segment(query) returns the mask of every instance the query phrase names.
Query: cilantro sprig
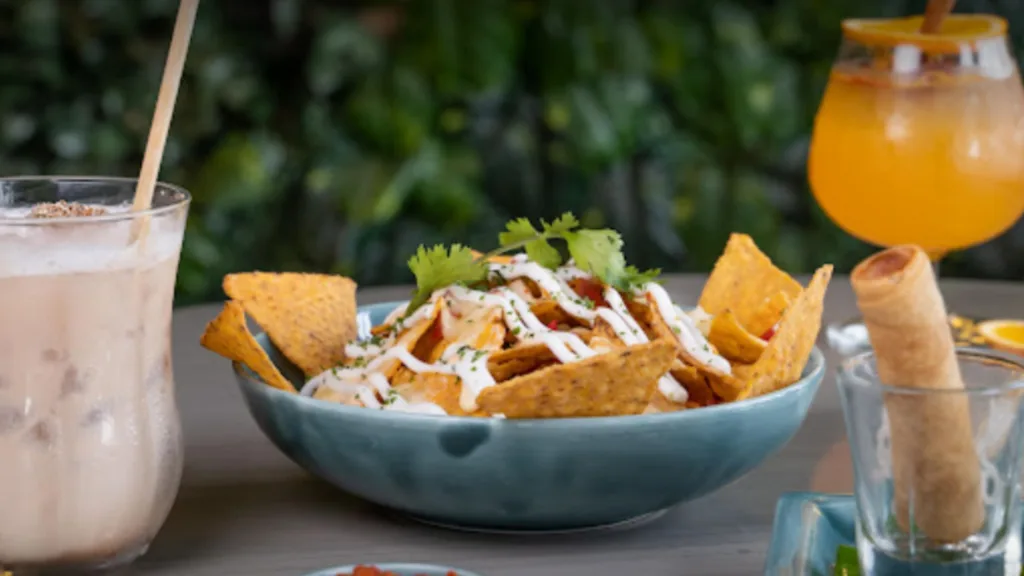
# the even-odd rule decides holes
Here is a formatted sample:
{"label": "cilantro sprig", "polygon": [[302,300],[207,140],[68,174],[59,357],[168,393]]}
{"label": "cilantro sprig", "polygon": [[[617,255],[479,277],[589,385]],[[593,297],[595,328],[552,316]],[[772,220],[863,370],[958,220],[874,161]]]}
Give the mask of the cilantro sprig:
{"label": "cilantro sprig", "polygon": [[486,279],[488,268],[484,260],[475,258],[473,252],[467,247],[455,243],[447,251],[443,245],[436,245],[432,248],[418,247],[416,254],[407,262],[416,279],[417,289],[407,308],[406,316],[410,314],[427,301],[435,290],[454,284],[466,284],[478,282]]}
{"label": "cilantro sprig", "polygon": [[626,263],[622,250],[623,241],[618,232],[610,229],[579,229],[580,223],[572,213],[566,212],[552,222],[541,221],[540,231],[527,218],[518,218],[507,223],[505,231],[499,233],[499,247],[476,258],[469,248],[456,243],[447,249],[441,244],[430,248],[420,246],[408,263],[416,279],[417,287],[406,313],[410,314],[430,299],[431,294],[438,289],[454,284],[470,285],[484,281],[488,274],[488,258],[523,249],[530,260],[553,270],[564,263],[562,253],[548,241],[555,240],[564,241],[569,255],[577,267],[597,277],[604,283],[625,292],[655,280],[660,273],[657,269],[642,272]]}

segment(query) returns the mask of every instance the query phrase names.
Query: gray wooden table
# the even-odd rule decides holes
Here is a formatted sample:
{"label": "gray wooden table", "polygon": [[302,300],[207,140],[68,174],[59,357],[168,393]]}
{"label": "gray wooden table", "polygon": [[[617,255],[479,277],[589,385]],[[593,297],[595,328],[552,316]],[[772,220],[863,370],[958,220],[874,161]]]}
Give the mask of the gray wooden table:
{"label": "gray wooden table", "polygon": [[[663,575],[748,575],[762,573],[776,498],[786,491],[803,490],[849,492],[851,483],[841,412],[830,372],[802,429],[781,453],[740,481],[719,492],[673,510],[656,522],[628,530],[611,530],[560,536],[507,536],[461,533],[423,526],[357,500],[313,478],[280,454],[263,436],[247,412],[226,361],[200,348],[197,337],[220,307],[202,306],[177,310],[174,319],[174,365],[186,442],[186,462],[180,493],[170,517],[148,554],[125,573],[134,575],[247,576],[297,576],[316,569],[352,562],[408,561],[454,565],[488,576],[591,576],[628,574]],[[951,309],[967,315],[984,316],[1020,314],[1024,303],[1024,284],[946,281],[941,284]],[[836,277],[826,300],[825,322],[854,316],[855,308],[847,278]],[[666,285],[678,301],[695,301],[705,277],[686,275],[669,277]],[[369,303],[405,298],[410,292],[405,288],[361,289],[358,301]],[[837,359],[826,351],[831,366]]]}

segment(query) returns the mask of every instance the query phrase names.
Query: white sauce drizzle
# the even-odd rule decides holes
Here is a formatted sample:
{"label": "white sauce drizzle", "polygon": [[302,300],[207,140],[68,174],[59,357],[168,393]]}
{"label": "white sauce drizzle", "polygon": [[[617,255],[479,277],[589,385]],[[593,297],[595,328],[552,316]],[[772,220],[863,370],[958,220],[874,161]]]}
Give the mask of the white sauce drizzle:
{"label": "white sauce drizzle", "polygon": [[[619,294],[615,289],[609,287],[604,290],[604,298],[611,308],[602,308],[598,310],[599,316],[607,322],[627,346],[640,343],[647,343],[649,339],[629,312]],[[671,401],[678,403],[684,403],[689,399],[688,390],[670,374],[666,373],[659,379],[658,386],[660,392]]]}
{"label": "white sauce drizzle", "polygon": [[[702,334],[706,337],[708,336],[713,318],[702,307],[698,306],[687,312],[685,312],[694,323],[700,330]],[[675,307],[678,313],[684,313],[677,305]]]}
{"label": "white sauce drizzle", "polygon": [[727,374],[731,374],[731,366],[727,360],[712,351],[707,340],[688,315],[678,313],[669,296],[662,286],[652,282],[646,285],[644,291],[654,299],[655,307],[687,352],[700,363]]}
{"label": "white sauce drizzle", "polygon": [[497,383],[487,368],[487,363],[491,354],[473,349],[465,345],[453,344],[446,349],[441,358],[442,362],[450,362],[452,370],[461,380],[462,384],[460,394],[460,407],[468,413],[478,409],[477,398],[482,390]]}
{"label": "white sauce drizzle", "polygon": [[575,262],[570,260],[568,263],[558,268],[555,273],[558,278],[564,282],[568,282],[575,279],[591,279],[592,275],[575,266]]}
{"label": "white sauce drizzle", "polygon": [[[346,345],[347,357],[364,359],[364,365],[328,370],[309,380],[299,393],[311,397],[320,386],[327,386],[343,394],[350,395],[368,408],[432,414],[447,414],[439,405],[428,402],[408,402],[393,390],[379,369],[387,361],[396,359],[413,372],[454,374],[461,380],[460,407],[468,412],[478,409],[477,399],[483,390],[497,383],[486,367],[490,354],[460,343],[452,344],[435,364],[424,363],[402,346],[394,346],[399,332],[428,319],[434,308],[426,304],[403,321],[397,330],[381,343],[362,342]],[[572,264],[551,271],[518,255],[508,264],[491,264],[491,274],[507,279],[530,278],[567,313],[591,325],[599,317],[609,324],[626,346],[650,341],[629,312],[618,292],[609,286],[603,293],[609,307],[592,309],[566,284],[569,280],[592,277]],[[535,315],[524,298],[508,287],[498,287],[486,293],[456,285],[434,292],[430,304],[440,296],[500,309],[507,328],[522,344],[543,343],[562,364],[597,355],[577,334],[552,330]],[[643,290],[654,298],[656,308],[690,354],[698,361],[727,373],[732,372],[728,361],[712,352],[696,322],[702,322],[708,315],[697,308],[691,317],[676,306],[661,286],[651,283]],[[670,400],[681,403],[688,399],[686,389],[669,373],[659,380],[659,390]],[[401,307],[388,316],[388,323],[399,322],[405,307]],[[444,326],[446,335],[452,326]],[[387,400],[382,404],[377,395]]]}
{"label": "white sauce drizzle", "polygon": [[553,272],[537,263],[518,259],[514,259],[510,264],[494,264],[490,266],[492,273],[496,273],[505,278],[528,277],[551,296],[566,313],[592,324],[596,316],[596,312],[584,305],[583,300],[570,289],[564,281]]}

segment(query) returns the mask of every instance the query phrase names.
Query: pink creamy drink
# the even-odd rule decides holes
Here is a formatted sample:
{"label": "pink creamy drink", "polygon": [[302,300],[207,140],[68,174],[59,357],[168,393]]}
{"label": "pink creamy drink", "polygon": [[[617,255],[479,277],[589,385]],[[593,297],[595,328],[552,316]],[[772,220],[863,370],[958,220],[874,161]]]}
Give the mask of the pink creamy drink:
{"label": "pink creamy drink", "polygon": [[[130,243],[132,231],[143,219],[127,211],[135,181],[111,179],[0,180],[0,362],[0,568],[25,568],[50,573],[107,568],[128,562],[144,552],[166,518],[176,494],[182,467],[182,441],[171,366],[171,314],[176,271],[189,199],[185,192],[168,186],[158,187],[142,241]],[[31,205],[62,198],[77,200],[103,214],[57,217],[29,218]]]}

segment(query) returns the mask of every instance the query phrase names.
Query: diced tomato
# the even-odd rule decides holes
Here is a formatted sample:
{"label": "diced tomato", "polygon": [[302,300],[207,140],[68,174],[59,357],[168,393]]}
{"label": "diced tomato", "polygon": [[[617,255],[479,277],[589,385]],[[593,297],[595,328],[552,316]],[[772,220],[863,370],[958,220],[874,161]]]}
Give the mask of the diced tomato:
{"label": "diced tomato", "polygon": [[558,326],[557,320],[553,320],[547,324],[547,327],[551,329],[552,330],[557,330]]}
{"label": "diced tomato", "polygon": [[602,306],[607,307],[607,303],[603,300],[603,286],[598,282],[584,278],[577,278],[570,281],[570,285],[577,294],[590,300],[597,306]]}
{"label": "diced tomato", "polygon": [[761,335],[761,339],[767,341],[771,339],[775,334],[775,327],[772,327],[766,331]]}

